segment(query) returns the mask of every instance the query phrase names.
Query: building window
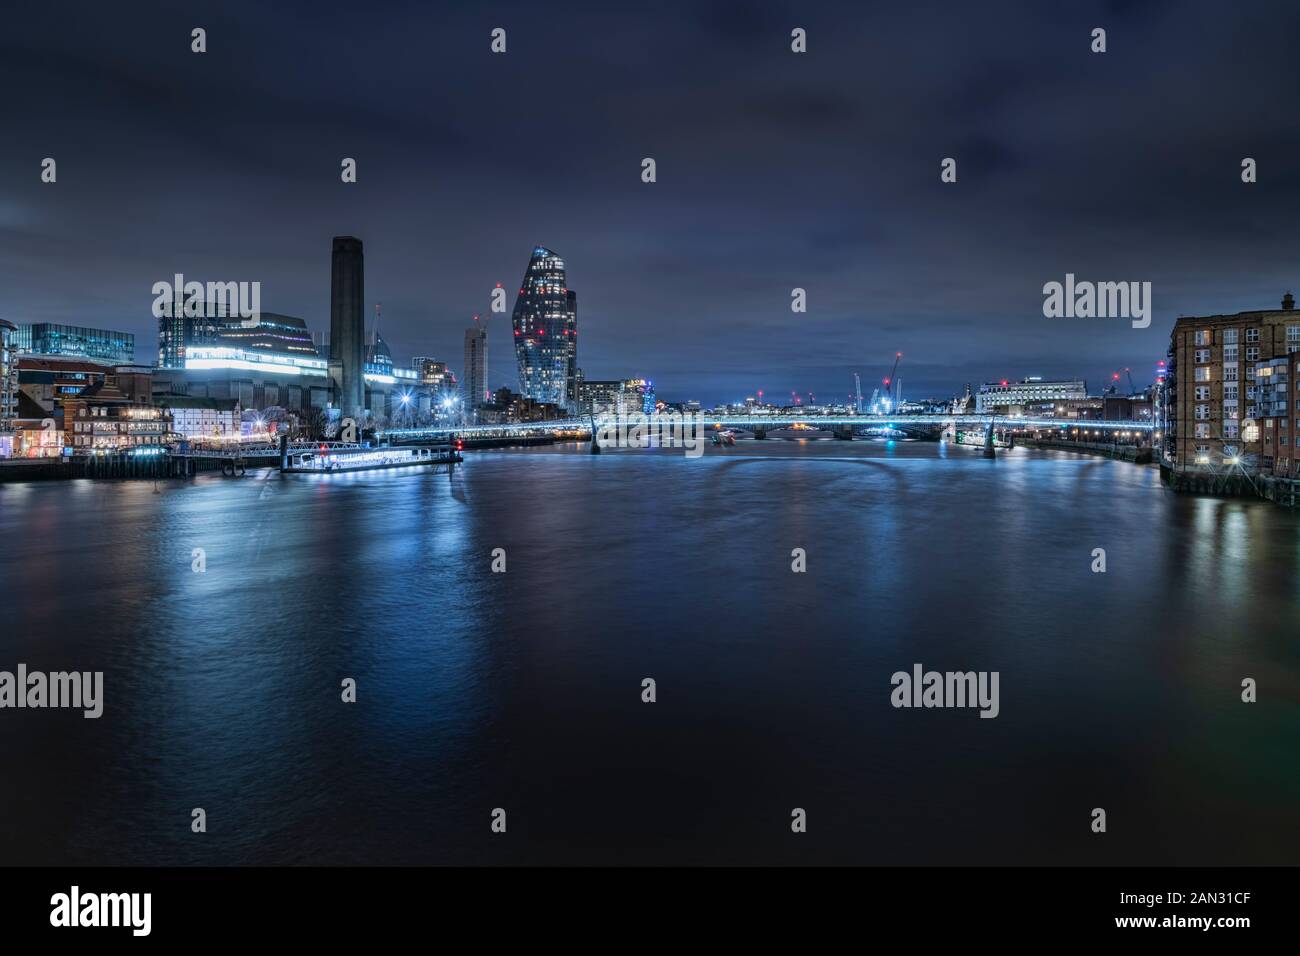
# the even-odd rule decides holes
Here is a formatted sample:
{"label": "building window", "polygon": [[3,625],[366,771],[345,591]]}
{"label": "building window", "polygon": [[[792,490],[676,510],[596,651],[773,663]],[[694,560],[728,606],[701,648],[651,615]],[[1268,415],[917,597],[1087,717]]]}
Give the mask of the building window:
{"label": "building window", "polygon": [[1195,405],[1194,418],[1202,420],[1209,418],[1209,405]]}
{"label": "building window", "polygon": [[1223,331],[1223,340],[1224,344],[1236,344],[1238,340],[1238,331],[1235,329],[1228,329]]}
{"label": "building window", "polygon": [[1200,367],[1195,369],[1195,381],[1200,382],[1207,382],[1211,380],[1211,368],[1207,366],[1205,367]]}
{"label": "building window", "polygon": [[1236,362],[1238,359],[1238,346],[1234,345],[1229,346],[1224,346],[1223,351],[1223,362]]}
{"label": "building window", "polygon": [[1246,360],[1249,362],[1254,362],[1259,360],[1260,354],[1260,348],[1257,346],[1248,346],[1246,349]]}
{"label": "building window", "polygon": [[[1198,401],[1208,401],[1210,397],[1210,386],[1195,386],[1195,399]],[[1225,397],[1226,395],[1226,386],[1225,388]]]}
{"label": "building window", "polygon": [[1236,440],[1239,436],[1239,425],[1236,420],[1224,421],[1224,438]]}
{"label": "building window", "polygon": [[1211,332],[1208,330],[1199,330],[1195,332],[1195,344],[1198,346],[1211,344]]}
{"label": "building window", "polygon": [[1196,423],[1195,428],[1194,437],[1198,439],[1206,439],[1210,438],[1210,427],[1208,423]]}
{"label": "building window", "polygon": [[1239,368],[1235,365],[1229,365],[1224,367],[1224,380],[1230,382],[1238,381],[1239,375]]}
{"label": "building window", "polygon": [[1195,363],[1207,363],[1211,361],[1210,353],[1210,349],[1199,349],[1195,351]]}
{"label": "building window", "polygon": [[1260,330],[1257,328],[1251,328],[1246,330],[1245,341],[1248,343],[1256,343],[1260,341]]}

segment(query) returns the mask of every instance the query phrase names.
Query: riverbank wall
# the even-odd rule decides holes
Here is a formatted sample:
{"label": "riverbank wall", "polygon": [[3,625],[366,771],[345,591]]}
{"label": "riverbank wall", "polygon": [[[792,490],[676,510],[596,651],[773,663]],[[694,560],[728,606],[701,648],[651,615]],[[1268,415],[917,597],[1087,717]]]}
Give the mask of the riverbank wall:
{"label": "riverbank wall", "polygon": [[1300,481],[1265,475],[1248,475],[1244,473],[1217,475],[1211,473],[1174,470],[1165,465],[1160,465],[1161,479],[1170,490],[1179,493],[1196,494],[1220,497],[1250,497],[1264,499],[1292,509],[1300,503]]}
{"label": "riverbank wall", "polygon": [[1150,464],[1153,460],[1151,448],[1107,443],[1057,441],[1017,438],[1016,444],[1034,448],[1062,450],[1094,455],[1141,464]]}

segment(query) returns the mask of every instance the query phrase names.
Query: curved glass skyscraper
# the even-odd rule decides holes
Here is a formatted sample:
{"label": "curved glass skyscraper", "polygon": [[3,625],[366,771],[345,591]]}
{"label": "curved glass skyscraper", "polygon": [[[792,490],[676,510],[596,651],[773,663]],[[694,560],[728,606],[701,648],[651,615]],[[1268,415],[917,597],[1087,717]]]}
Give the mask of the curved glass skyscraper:
{"label": "curved glass skyscraper", "polygon": [[568,289],[563,259],[552,250],[539,246],[534,248],[516,301],[512,320],[521,392],[528,398],[570,409],[576,406],[576,293]]}

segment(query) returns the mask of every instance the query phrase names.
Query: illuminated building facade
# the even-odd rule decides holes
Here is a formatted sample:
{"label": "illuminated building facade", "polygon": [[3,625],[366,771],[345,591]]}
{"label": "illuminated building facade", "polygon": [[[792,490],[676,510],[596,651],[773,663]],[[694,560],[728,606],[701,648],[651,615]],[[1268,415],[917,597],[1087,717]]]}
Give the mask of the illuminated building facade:
{"label": "illuminated building facade", "polygon": [[515,304],[512,321],[520,387],[523,394],[534,402],[571,409],[576,403],[576,361],[577,339],[576,294],[568,289],[564,260],[552,250],[539,246],[534,248]]}
{"label": "illuminated building facade", "polygon": [[[1158,429],[1162,433],[1164,462],[1175,470],[1218,470],[1237,467],[1280,472],[1283,458],[1288,472],[1294,474],[1295,431],[1289,417],[1281,407],[1293,380],[1288,359],[1300,350],[1300,311],[1296,310],[1293,296],[1288,292],[1277,309],[1197,317],[1179,316],[1172,331]],[[1263,420],[1274,418],[1265,442]]]}
{"label": "illuminated building facade", "polygon": [[656,395],[652,381],[642,379],[632,379],[621,381],[617,406],[618,414],[644,413],[651,414],[655,411],[656,403]]}
{"label": "illuminated building facade", "polygon": [[17,326],[15,343],[19,352],[27,354],[80,358],[106,365],[126,365],[134,363],[134,334],[124,332],[51,323],[35,323]]}
{"label": "illuminated building facade", "polygon": [[170,369],[184,369],[192,348],[214,346],[228,314],[223,303],[206,302],[191,308],[181,305],[179,300],[165,300],[161,307],[162,313],[159,317],[159,348],[158,367]]}
{"label": "illuminated building facade", "polygon": [[0,431],[8,431],[16,412],[18,380],[15,337],[18,328],[12,323],[0,318]]}
{"label": "illuminated building facade", "polygon": [[88,387],[64,401],[64,444],[77,452],[114,451],[140,447],[157,447],[165,444],[171,429],[171,418],[165,410],[154,406],[134,402],[113,384],[103,382]]}
{"label": "illuminated building facade", "polygon": [[191,440],[235,438],[241,434],[241,411],[238,401],[234,399],[196,398],[185,396],[168,396],[160,398],[159,408],[170,416],[172,432]]}
{"label": "illuminated building facade", "polygon": [[623,382],[616,380],[585,380],[579,385],[578,402],[578,411],[583,414],[596,414],[614,413],[618,411]]}
{"label": "illuminated building facade", "polygon": [[1040,377],[1028,377],[1019,382],[1005,382],[981,384],[976,395],[976,410],[978,414],[1005,414],[1013,407],[1017,407],[1076,400],[1084,400],[1088,398],[1086,381],[1080,380],[1058,381],[1045,381]]}

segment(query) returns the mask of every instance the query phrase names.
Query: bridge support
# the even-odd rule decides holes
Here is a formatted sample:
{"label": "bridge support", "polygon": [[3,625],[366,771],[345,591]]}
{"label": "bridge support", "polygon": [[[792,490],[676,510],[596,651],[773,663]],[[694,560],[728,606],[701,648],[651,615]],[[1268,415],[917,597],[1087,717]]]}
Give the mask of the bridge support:
{"label": "bridge support", "polygon": [[841,440],[851,441],[853,438],[853,429],[851,425],[838,426],[834,431],[834,439]]}
{"label": "bridge support", "polygon": [[590,453],[596,455],[601,453],[601,449],[598,442],[598,430],[594,420],[594,414],[590,419],[590,435],[591,439],[590,448]]}
{"label": "bridge support", "polygon": [[280,467],[282,474],[288,466],[288,432],[283,432],[280,437]]}
{"label": "bridge support", "polygon": [[987,459],[996,459],[996,454],[994,443],[994,434],[992,422],[987,426],[983,451],[983,457]]}
{"label": "bridge support", "polygon": [[764,440],[766,437],[766,429],[761,427],[756,427],[754,430],[754,440]]}

